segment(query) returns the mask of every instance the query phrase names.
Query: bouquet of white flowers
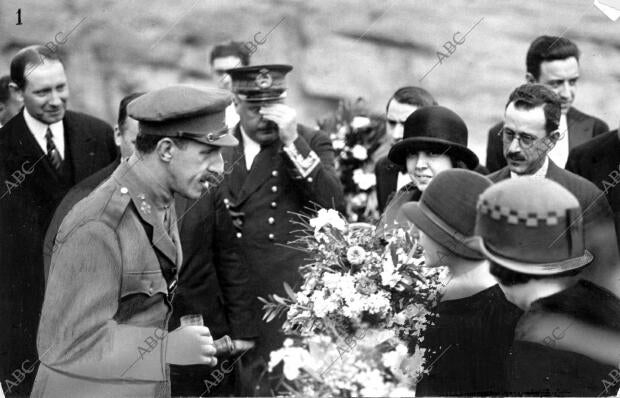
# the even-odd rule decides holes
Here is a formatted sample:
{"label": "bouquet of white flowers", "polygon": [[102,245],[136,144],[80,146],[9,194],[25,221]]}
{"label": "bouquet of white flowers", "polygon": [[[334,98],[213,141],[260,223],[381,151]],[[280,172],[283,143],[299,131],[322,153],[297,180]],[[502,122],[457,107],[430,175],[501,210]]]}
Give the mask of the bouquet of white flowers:
{"label": "bouquet of white flowers", "polygon": [[419,338],[428,321],[427,316],[436,303],[446,269],[424,267],[421,248],[408,232],[402,229],[391,230],[389,235],[380,238],[374,235],[374,227],[368,224],[349,224],[334,210],[321,209],[314,219],[299,215],[304,235],[293,243],[298,248],[307,251],[313,262],[300,268],[304,281],[298,293],[285,284],[288,297],[272,295],[263,300],[265,312],[263,319],[269,321],[287,312],[283,330],[292,337],[286,340],[283,348],[271,353],[270,370],[283,361],[284,386],[290,394],[308,396],[412,396],[418,379],[424,371],[423,351],[418,346]]}

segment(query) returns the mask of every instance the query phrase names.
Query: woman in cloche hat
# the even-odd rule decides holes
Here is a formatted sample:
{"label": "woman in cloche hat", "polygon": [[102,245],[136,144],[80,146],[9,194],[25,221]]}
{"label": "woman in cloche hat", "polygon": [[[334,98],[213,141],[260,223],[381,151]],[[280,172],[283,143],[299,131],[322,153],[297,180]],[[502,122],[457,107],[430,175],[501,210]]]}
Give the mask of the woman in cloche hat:
{"label": "woman in cloche hat", "polygon": [[410,201],[418,201],[422,193],[434,177],[442,171],[454,168],[464,168],[472,170],[478,166],[478,157],[467,147],[468,135],[468,129],[463,120],[454,112],[442,106],[428,106],[415,111],[406,120],[404,126],[403,140],[395,144],[391,149],[388,155],[390,161],[407,171],[412,181],[395,193],[389,201],[382,219],[379,224],[379,233],[398,224],[403,225],[408,224],[400,210],[403,204]]}
{"label": "woman in cloche hat", "polygon": [[426,349],[425,354],[426,364],[434,364],[417,385],[416,396],[447,396],[452,395],[469,396],[502,395],[504,387],[504,362],[513,338],[514,327],[523,311],[508,301],[496,281],[489,272],[489,265],[480,252],[466,244],[474,234],[478,196],[493,184],[488,178],[468,170],[447,170],[433,177],[432,181],[425,187],[419,202],[403,204],[402,211],[404,216],[418,227],[427,267],[447,266],[450,276],[438,304],[433,312],[437,317],[423,333],[422,347]]}

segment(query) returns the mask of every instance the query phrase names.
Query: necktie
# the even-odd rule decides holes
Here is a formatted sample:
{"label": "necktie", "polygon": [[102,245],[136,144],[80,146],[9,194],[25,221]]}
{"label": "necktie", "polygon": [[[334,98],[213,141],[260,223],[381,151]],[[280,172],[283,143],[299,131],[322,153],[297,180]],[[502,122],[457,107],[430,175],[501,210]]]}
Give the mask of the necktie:
{"label": "necktie", "polygon": [[62,164],[62,159],[57,149],[53,140],[53,135],[50,127],[48,126],[45,136],[46,140],[47,151],[47,155],[50,160],[56,171],[60,171]]}

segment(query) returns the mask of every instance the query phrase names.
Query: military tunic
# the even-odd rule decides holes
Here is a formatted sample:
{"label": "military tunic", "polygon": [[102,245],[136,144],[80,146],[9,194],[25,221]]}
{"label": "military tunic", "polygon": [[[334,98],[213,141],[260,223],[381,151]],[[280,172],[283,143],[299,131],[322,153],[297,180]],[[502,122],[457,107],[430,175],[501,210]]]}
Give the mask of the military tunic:
{"label": "military tunic", "polygon": [[[253,162],[250,171],[246,169],[243,145],[223,150],[226,176],[221,187],[224,200],[230,210],[236,230],[236,236],[239,240],[250,269],[250,288],[253,300],[253,310],[262,315],[262,303],[256,298],[274,294],[284,295],[283,282],[287,282],[293,287],[300,282],[299,267],[307,262],[306,252],[286,246],[298,236],[293,232],[301,227],[291,222],[300,218],[291,213],[306,213],[310,210],[322,207],[343,210],[343,192],[334,168],[334,152],[329,138],[322,132],[299,126],[298,130],[299,136],[294,143],[294,148],[284,148],[279,141],[271,145],[263,147]],[[280,329],[283,319],[277,319],[270,323],[260,322],[259,331],[260,335],[256,351],[268,361],[269,352],[280,347],[283,340],[283,334]],[[238,126],[234,135],[242,142]]]}
{"label": "military tunic", "polygon": [[[41,364],[35,382],[33,397],[165,397],[170,396],[169,372],[165,357],[167,324],[171,309],[171,295],[176,284],[177,271],[182,259],[173,206],[166,210],[161,206],[171,202],[171,195],[152,178],[143,163],[134,154],[129,161],[121,164],[108,180],[75,206],[62,223],[56,240],[37,341]],[[164,212],[168,215],[169,232],[164,228]]]}

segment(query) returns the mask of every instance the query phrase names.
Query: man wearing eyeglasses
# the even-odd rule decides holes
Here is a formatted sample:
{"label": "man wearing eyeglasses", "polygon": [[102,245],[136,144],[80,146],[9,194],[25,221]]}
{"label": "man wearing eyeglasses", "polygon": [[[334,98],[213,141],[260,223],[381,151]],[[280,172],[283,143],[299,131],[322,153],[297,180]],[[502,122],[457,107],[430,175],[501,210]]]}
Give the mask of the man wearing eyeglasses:
{"label": "man wearing eyeglasses", "polygon": [[[575,99],[578,79],[580,78],[580,67],[579,62],[580,52],[577,46],[571,41],[565,38],[550,36],[540,36],[532,42],[526,56],[526,82],[531,83],[538,83],[545,84],[561,98],[561,115],[559,125],[559,132],[554,149],[548,154],[558,166],[564,168],[567,162],[569,151],[573,148],[588,141],[593,137],[609,131],[607,124],[599,119],[581,112],[572,106]],[[487,144],[487,155],[486,166],[492,172],[498,170],[506,165],[502,150],[502,142],[497,133],[502,127],[502,123],[498,123],[490,129]]]}
{"label": "man wearing eyeglasses", "polygon": [[[586,247],[595,257],[593,264],[583,275],[604,287],[613,288],[609,276],[618,260],[614,222],[611,209],[602,192],[591,182],[559,167],[549,156],[561,135],[560,128],[561,98],[545,85],[539,84],[525,84],[512,91],[505,109],[505,116],[500,138],[503,143],[503,152],[508,165],[488,176],[494,182],[522,176],[535,176],[552,180],[563,186],[576,196],[583,211],[583,223],[585,234]],[[552,241],[547,244],[551,247],[557,242]],[[559,241],[564,237],[558,236]],[[518,218],[522,215],[514,214]]]}

